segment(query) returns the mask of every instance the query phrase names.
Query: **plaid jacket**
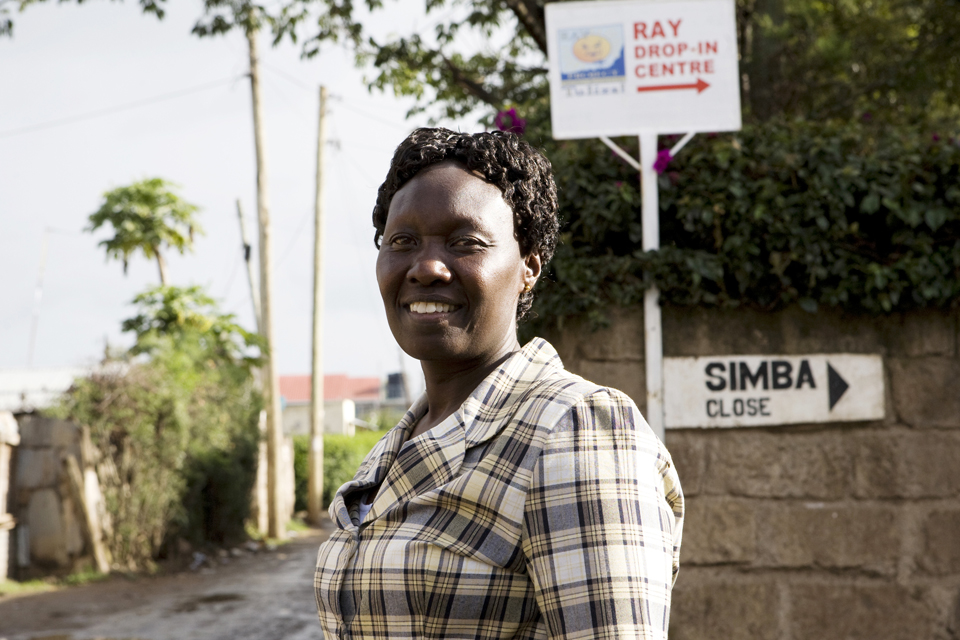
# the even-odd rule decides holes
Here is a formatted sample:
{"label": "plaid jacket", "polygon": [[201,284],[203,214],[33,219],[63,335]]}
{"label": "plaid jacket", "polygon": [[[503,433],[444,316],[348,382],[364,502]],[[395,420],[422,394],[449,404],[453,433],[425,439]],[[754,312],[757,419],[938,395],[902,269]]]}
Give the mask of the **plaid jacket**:
{"label": "plaid jacket", "polygon": [[[320,547],[314,585],[325,639],[554,638],[575,639],[666,638],[672,585],[677,573],[683,513],[682,491],[670,457],[629,398],[614,389],[599,387],[565,371],[553,347],[536,338],[487,377],[454,415],[427,432],[406,442],[407,433],[428,408],[423,396],[371,451],[352,480],[339,489],[329,511],[339,529]],[[380,484],[380,488],[363,523],[357,527],[358,497]]]}

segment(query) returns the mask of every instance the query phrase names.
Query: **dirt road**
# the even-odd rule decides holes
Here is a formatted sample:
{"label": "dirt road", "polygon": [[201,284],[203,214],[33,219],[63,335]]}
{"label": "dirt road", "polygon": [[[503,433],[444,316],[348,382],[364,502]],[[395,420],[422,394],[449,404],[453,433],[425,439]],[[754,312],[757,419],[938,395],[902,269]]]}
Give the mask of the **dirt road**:
{"label": "dirt road", "polygon": [[0,640],[322,640],[313,594],[313,574],[317,547],[334,526],[328,523],[323,530],[305,533],[274,551],[216,560],[214,567],[163,576],[138,579],[112,578],[105,582],[7,600],[0,597]]}

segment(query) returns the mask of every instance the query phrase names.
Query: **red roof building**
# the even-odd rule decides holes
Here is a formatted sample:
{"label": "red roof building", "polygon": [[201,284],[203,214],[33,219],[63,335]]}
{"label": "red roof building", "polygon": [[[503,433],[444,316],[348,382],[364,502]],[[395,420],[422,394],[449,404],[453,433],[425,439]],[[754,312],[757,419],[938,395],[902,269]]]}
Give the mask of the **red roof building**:
{"label": "red roof building", "polygon": [[[364,402],[375,402],[381,399],[381,382],[379,378],[373,377],[354,378],[343,374],[330,374],[324,376],[324,397],[325,401],[338,400],[350,400]],[[280,393],[287,404],[305,404],[311,401],[312,375],[288,375],[279,377]]]}

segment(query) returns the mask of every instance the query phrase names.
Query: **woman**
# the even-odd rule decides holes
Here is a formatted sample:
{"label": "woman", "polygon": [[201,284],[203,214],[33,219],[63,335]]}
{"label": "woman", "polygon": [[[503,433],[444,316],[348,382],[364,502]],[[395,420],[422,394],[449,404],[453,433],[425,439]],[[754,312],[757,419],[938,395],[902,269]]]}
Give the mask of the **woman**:
{"label": "woman", "polygon": [[421,361],[427,391],[365,459],[354,479],[339,489],[330,509],[339,529],[320,547],[315,583],[319,614],[326,638],[666,638],[671,588],[677,570],[683,508],[681,491],[669,454],[652,433],[632,401],[619,391],[594,385],[566,371],[550,344],[537,338],[522,348],[517,340],[517,322],[530,308],[533,287],[553,253],[558,233],[556,190],[548,160],[514,135],[499,132],[468,135],[441,129],[417,129],[398,147],[373,213],[378,248],[377,277],[391,330],[404,351]]}

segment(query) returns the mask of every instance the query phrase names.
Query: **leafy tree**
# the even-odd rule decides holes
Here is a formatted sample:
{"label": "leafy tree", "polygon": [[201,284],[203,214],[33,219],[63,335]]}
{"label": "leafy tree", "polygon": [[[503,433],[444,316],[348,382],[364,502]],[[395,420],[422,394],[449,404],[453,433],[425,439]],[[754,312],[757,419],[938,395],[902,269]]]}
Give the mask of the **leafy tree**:
{"label": "leafy tree", "polygon": [[98,372],[77,380],[51,413],[90,427],[91,439],[98,452],[97,471],[112,524],[106,540],[116,564],[127,570],[147,569],[172,546],[168,544],[178,536],[199,544],[234,542],[242,539],[255,475],[259,438],[258,417],[263,404],[251,367],[257,360],[247,355],[248,347],[260,345],[259,338],[236,324],[232,315],[219,312],[214,301],[199,288],[157,287],[135,297],[139,314],[123,323],[123,330],[134,332],[137,339],[127,358],[106,363]]}
{"label": "leafy tree", "polygon": [[96,212],[90,215],[87,231],[93,232],[108,224],[113,228],[114,236],[99,243],[106,251],[108,257],[122,259],[125,274],[130,256],[139,251],[148,259],[157,260],[162,287],[168,284],[166,265],[161,249],[173,248],[182,254],[192,247],[195,234],[203,232],[195,218],[199,208],[182,200],[172,190],[174,185],[159,178],[152,178],[104,193],[104,202]]}
{"label": "leafy tree", "polygon": [[180,343],[192,339],[210,358],[250,366],[258,364],[259,358],[248,355],[250,347],[262,347],[262,337],[248,331],[235,322],[235,314],[220,313],[214,299],[205,294],[200,286],[182,287],[162,286],[146,290],[134,298],[133,303],[139,306],[139,313],[121,324],[123,331],[135,333],[136,341],[131,351],[135,354],[152,353],[169,341]]}
{"label": "leafy tree", "polygon": [[[946,119],[957,122],[960,112],[960,0],[737,0],[738,35],[743,77],[743,102],[748,121],[764,121],[777,116],[800,116],[815,119],[868,117],[892,121]],[[491,122],[496,112],[517,106],[522,117],[531,117],[536,135],[547,139],[546,35],[543,0],[425,0],[428,12],[444,15],[429,37],[414,32],[383,42],[369,37],[360,42],[360,58],[372,61],[377,70],[371,86],[418,98],[417,111],[436,107],[436,114],[454,118],[476,111]],[[314,0],[287,0],[282,15],[297,15],[297,22],[278,20],[273,25],[278,38],[287,33],[297,40],[296,29],[309,30],[307,14]],[[317,38],[327,35],[331,19],[339,18],[350,35],[361,33],[349,10],[320,15]],[[462,38],[466,31],[477,35],[484,44],[480,50],[467,50],[463,44],[479,38]],[[306,40],[304,54],[313,55],[317,50],[311,38]]]}

